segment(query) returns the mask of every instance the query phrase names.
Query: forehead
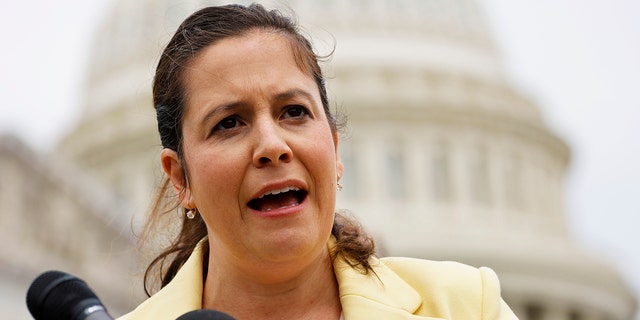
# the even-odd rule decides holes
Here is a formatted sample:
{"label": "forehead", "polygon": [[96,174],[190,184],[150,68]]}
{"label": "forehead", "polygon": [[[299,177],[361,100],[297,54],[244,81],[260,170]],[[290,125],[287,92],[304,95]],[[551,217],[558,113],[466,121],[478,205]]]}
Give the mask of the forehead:
{"label": "forehead", "polygon": [[245,100],[264,95],[274,95],[294,89],[303,90],[313,96],[316,103],[321,106],[319,89],[311,73],[305,70],[301,69],[293,49],[289,38],[281,33],[267,30],[255,30],[240,36],[229,37],[216,42],[202,49],[186,67],[183,76],[183,80],[187,105],[199,105],[226,100]]}
{"label": "forehead", "polygon": [[232,36],[221,39],[203,48],[187,63],[187,67],[183,75],[183,80],[189,81],[193,77],[203,72],[212,75],[223,75],[227,72],[244,71],[249,75],[257,71],[256,69],[265,63],[280,67],[286,67],[289,72],[294,71],[301,72],[313,80],[313,73],[310,66],[306,66],[303,50],[297,48],[289,36],[274,30],[254,29],[237,36]]}

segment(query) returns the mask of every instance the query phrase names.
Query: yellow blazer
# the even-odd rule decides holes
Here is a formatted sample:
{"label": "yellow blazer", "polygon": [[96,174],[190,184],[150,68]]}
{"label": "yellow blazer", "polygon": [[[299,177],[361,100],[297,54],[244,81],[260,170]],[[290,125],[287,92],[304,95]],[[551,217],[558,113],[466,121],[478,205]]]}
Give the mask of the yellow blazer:
{"label": "yellow blazer", "polygon": [[[517,319],[501,297],[498,278],[490,268],[476,268],[454,262],[440,262],[407,258],[372,258],[373,268],[378,276],[362,274],[348,265],[341,259],[335,259],[334,270],[339,287],[340,299],[345,320],[398,319],[502,320]],[[203,284],[202,265],[203,251],[199,244],[190,257],[170,283],[131,312],[123,316],[119,320],[156,319],[174,319],[190,311],[202,308]],[[328,246],[332,246],[336,243],[332,238]]]}

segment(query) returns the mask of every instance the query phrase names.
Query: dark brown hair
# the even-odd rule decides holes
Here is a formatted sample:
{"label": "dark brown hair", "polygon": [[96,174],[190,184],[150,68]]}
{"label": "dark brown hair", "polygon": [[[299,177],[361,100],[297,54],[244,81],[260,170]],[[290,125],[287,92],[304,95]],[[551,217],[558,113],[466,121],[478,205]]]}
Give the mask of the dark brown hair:
{"label": "dark brown hair", "polygon": [[[275,10],[267,10],[259,4],[253,4],[249,6],[231,5],[205,8],[194,13],[181,24],[162,54],[157,67],[153,87],[153,95],[162,146],[176,151],[179,158],[183,160],[182,139],[182,126],[185,97],[183,78],[183,70],[202,49],[225,38],[241,36],[255,30],[265,30],[279,33],[289,40],[298,68],[312,76],[318,87],[323,107],[332,131],[336,132],[340,126],[336,117],[330,112],[324,78],[318,63],[322,58],[315,54],[311,44],[300,32],[294,21]],[[206,225],[199,215],[193,220],[189,220],[182,214],[181,227],[176,238],[152,261],[145,272],[144,283],[145,291],[150,295],[150,286],[156,275],[160,278],[162,287],[169,283],[190,255],[198,242],[207,235]],[[374,241],[364,233],[356,221],[336,212],[332,233],[338,242],[331,259],[342,257],[353,267],[367,273],[372,270],[368,259],[374,252]],[[170,226],[160,226],[160,217],[180,206],[172,190],[169,178],[165,175],[160,185],[159,190],[143,232],[143,241],[153,234],[155,229],[168,228]],[[205,252],[208,257],[208,244],[205,242]],[[156,267],[160,272],[155,273]]]}

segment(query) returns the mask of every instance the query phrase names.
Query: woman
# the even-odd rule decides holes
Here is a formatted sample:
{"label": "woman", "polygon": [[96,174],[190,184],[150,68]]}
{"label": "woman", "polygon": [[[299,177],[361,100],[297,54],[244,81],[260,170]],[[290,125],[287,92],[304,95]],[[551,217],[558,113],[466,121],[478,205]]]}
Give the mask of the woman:
{"label": "woman", "polygon": [[485,268],[477,269],[459,264],[397,258],[379,260],[373,256],[373,242],[353,221],[335,213],[335,198],[343,168],[338,155],[338,121],[330,111],[322,73],[310,43],[298,32],[294,23],[276,11],[267,11],[261,5],[242,6],[232,5],[202,9],[185,20],[169,43],[160,60],[155,77],[153,93],[162,145],[161,162],[167,176],[148,226],[154,227],[163,207],[163,201],[172,191],[178,204],[185,212],[179,237],[148,269],[145,280],[149,279],[153,265],[169,265],[161,274],[162,289],[123,318],[128,319],[174,319],[189,311],[202,308],[220,310],[240,319],[516,319],[500,296],[498,280],[493,271]]}

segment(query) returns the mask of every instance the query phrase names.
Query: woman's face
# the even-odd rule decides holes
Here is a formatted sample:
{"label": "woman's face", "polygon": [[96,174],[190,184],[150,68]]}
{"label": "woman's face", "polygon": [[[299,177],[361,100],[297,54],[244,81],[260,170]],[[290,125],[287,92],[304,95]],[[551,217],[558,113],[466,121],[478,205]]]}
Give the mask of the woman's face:
{"label": "woman's face", "polygon": [[202,50],[184,71],[186,105],[183,123],[184,164],[188,173],[187,185],[183,186],[181,163],[173,151],[166,149],[162,155],[163,165],[177,190],[183,190],[182,205],[188,208],[196,207],[207,225],[213,259],[230,259],[235,264],[286,263],[315,259],[323,252],[333,224],[337,178],[342,175],[342,167],[337,154],[337,134],[331,130],[320,99],[318,87],[312,77],[297,67],[288,40],[280,34],[257,30],[244,36],[224,39]]}

